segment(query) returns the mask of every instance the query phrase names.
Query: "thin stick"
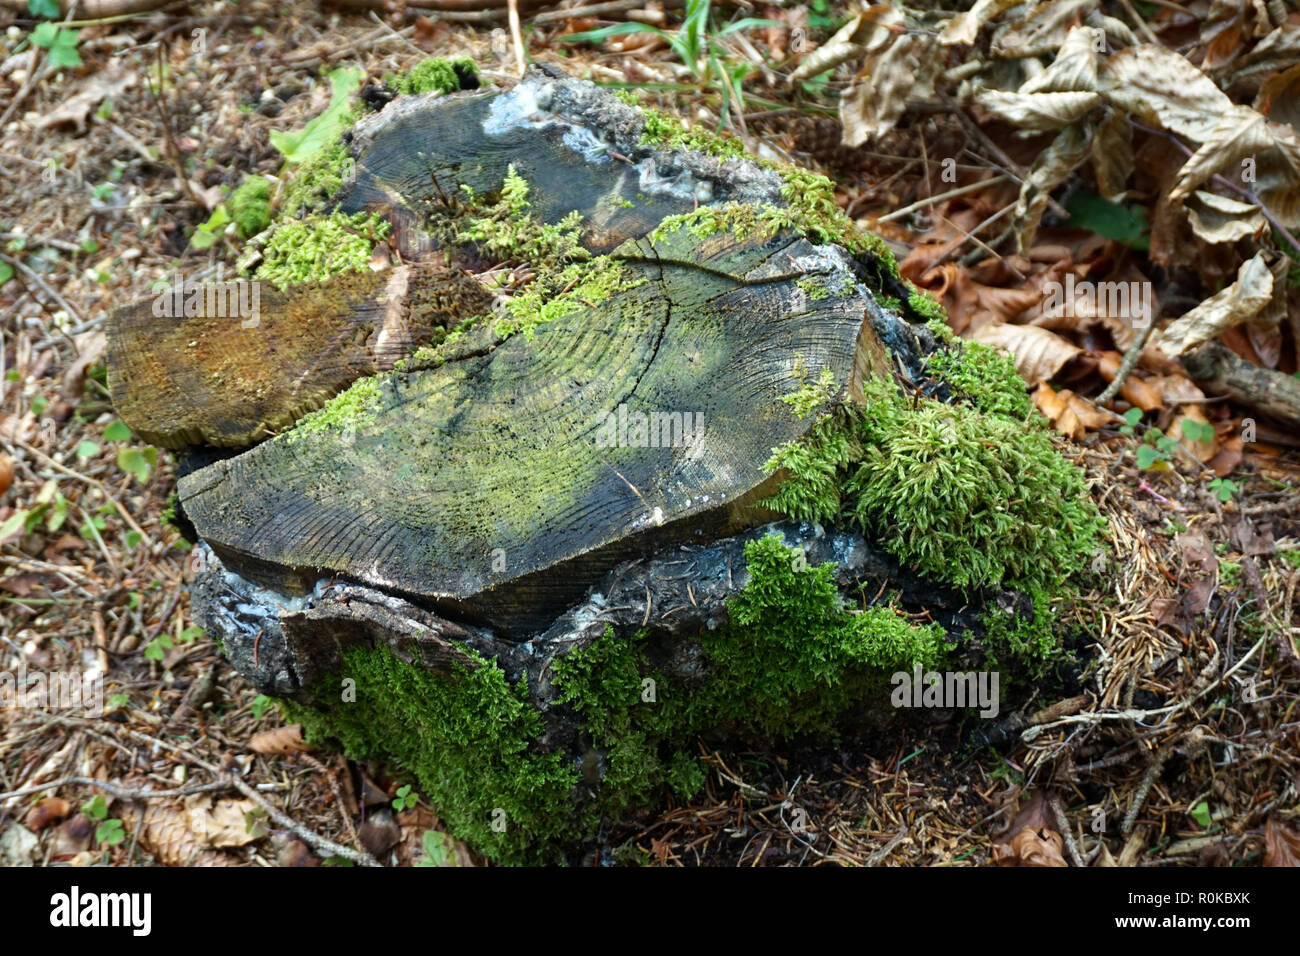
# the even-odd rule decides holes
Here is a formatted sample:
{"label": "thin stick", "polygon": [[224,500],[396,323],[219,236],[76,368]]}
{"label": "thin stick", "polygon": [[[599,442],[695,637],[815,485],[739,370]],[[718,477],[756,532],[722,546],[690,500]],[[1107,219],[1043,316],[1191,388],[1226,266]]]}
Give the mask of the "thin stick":
{"label": "thin stick", "polygon": [[1095,400],[1095,404],[1099,407],[1106,405],[1116,396],[1128,376],[1136,365],[1155,325],[1154,319],[1150,319],[1126,352],[1115,377]]}
{"label": "thin stick", "polygon": [[522,77],[526,70],[526,58],[518,7],[518,0],[508,0],[508,18],[510,31],[515,54],[517,73]]}
{"label": "thin stick", "polygon": [[983,180],[950,190],[918,201],[894,212],[878,218],[876,222],[886,222],[896,220],[916,211],[930,206],[945,200],[962,196],[1009,178],[1001,174],[987,180]]}

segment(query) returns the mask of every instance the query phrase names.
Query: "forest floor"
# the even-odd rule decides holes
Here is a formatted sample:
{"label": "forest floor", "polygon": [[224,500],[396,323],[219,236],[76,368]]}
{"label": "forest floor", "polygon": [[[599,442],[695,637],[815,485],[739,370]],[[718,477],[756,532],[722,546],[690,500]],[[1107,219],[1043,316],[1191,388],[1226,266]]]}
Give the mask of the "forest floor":
{"label": "forest floor", "polygon": [[[892,242],[906,276],[941,298],[961,336],[1002,338],[1111,523],[1112,554],[1093,589],[1063,611],[1075,630],[1070,660],[993,724],[950,713],[899,721],[896,731],[746,751],[700,745],[710,778],[697,801],[658,806],[614,824],[589,861],[663,865],[1294,865],[1300,852],[1300,667],[1295,648],[1300,565],[1300,436],[1237,399],[1204,393],[1170,362],[1138,363],[1112,403],[1093,404],[1136,338],[1104,314],[1053,327],[1028,319],[1052,277],[1153,279],[1168,319],[1192,310],[1277,237],[1266,227],[1207,252],[1202,239],[1162,229],[1159,171],[1186,159],[1161,135],[1142,142],[1129,198],[1149,214],[1149,242],[1125,241],[1105,214],[1071,226],[1061,205],[1099,185],[1089,168],[1068,168],[1028,249],[1018,253],[998,220],[1016,200],[1019,179],[1053,139],[980,109],[945,109],[913,97],[892,128],[849,148],[836,104],[859,84],[850,58],[806,84],[790,83],[790,60],[805,49],[825,48],[850,13],[830,4],[716,9],[717,24],[747,13],[778,22],[714,40],[740,73],[683,66],[673,45],[649,31],[582,44],[560,38],[632,16],[672,28],[680,18],[654,1],[587,16],[524,4],[526,54],[599,82],[642,89],[644,101],[714,129],[740,76],[747,96],[724,120],[758,154],[790,159],[832,176],[848,213]],[[298,749],[274,706],[233,671],[189,617],[189,546],[162,517],[174,488],[173,459],[134,440],[112,411],[105,386],[103,314],[172,274],[234,265],[238,241],[225,235],[200,250],[191,237],[246,175],[277,176],[284,162],[268,134],[302,127],[329,104],[329,69],[357,65],[372,82],[432,55],[473,57],[487,82],[512,83],[518,56],[503,8],[459,3],[457,15],[255,2],[182,4],[81,25],[75,42],[25,43],[36,19],[21,13],[0,48],[0,462],[0,660],[5,670],[81,672],[104,677],[107,716],[10,706],[0,709],[0,863],[310,865],[374,856],[397,865],[425,860],[432,845],[443,863],[481,863],[462,844],[424,840],[442,825],[423,803],[393,812],[403,781],[331,753]],[[1275,320],[1222,329],[1219,339],[1255,365],[1293,375],[1300,357],[1300,298],[1291,287]],[[1149,24],[1172,48],[1223,57],[1222,28],[1193,7],[1192,20]],[[1242,22],[1235,42],[1250,51],[1269,34]],[[81,66],[55,62],[74,48]]]}

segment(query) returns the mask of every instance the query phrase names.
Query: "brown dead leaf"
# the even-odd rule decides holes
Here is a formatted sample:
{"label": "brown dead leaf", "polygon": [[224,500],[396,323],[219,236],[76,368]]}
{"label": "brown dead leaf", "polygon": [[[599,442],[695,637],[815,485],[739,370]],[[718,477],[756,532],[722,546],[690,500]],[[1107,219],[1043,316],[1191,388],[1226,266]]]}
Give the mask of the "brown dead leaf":
{"label": "brown dead leaf", "polygon": [[3,495],[12,485],[14,474],[14,467],[13,460],[7,455],[0,455],[0,495]]}
{"label": "brown dead leaf", "polygon": [[302,739],[302,727],[298,724],[292,724],[256,733],[249,739],[248,748],[256,753],[281,755],[290,753],[311,751],[313,749]]}
{"label": "brown dead leaf", "polygon": [[1300,832],[1290,826],[1269,819],[1265,826],[1264,867],[1300,867]]}
{"label": "brown dead leaf", "polygon": [[1155,335],[1156,343],[1165,354],[1175,357],[1218,336],[1227,330],[1253,317],[1269,304],[1273,294],[1273,276],[1262,250],[1241,266],[1235,282],[1209,298]]}
{"label": "brown dead leaf", "polygon": [[[1210,461],[1219,452],[1219,443],[1216,435],[1205,441],[1192,441],[1185,436],[1183,430],[1183,423],[1190,420],[1202,425],[1209,425],[1201,405],[1190,405],[1185,407],[1176,414],[1169,427],[1168,432],[1170,436],[1176,438],[1184,450],[1203,463]],[[1197,430],[1194,426],[1193,431]]]}
{"label": "brown dead leaf", "polygon": [[1051,421],[1058,431],[1076,440],[1082,438],[1085,430],[1095,430],[1104,426],[1122,421],[1121,417],[1107,410],[1098,408],[1091,402],[1079,396],[1070,389],[1055,390],[1045,382],[1039,384],[1032,397],[1039,410]]}
{"label": "brown dead leaf", "polygon": [[1063,854],[1063,841],[1050,810],[1046,793],[1036,790],[1019,811],[1008,828],[993,838],[993,860],[997,866],[1056,867],[1067,867]]}
{"label": "brown dead leaf", "polygon": [[118,95],[136,82],[136,75],[118,64],[116,69],[110,68],[94,73],[83,82],[80,89],[57,107],[34,121],[33,126],[38,130],[65,123],[74,123],[78,134],[84,132],[87,118],[91,110],[104,100]]}
{"label": "brown dead leaf", "polygon": [[249,832],[248,815],[258,810],[257,804],[250,799],[215,799],[211,794],[201,793],[186,797],[184,801],[184,814],[187,826],[192,836],[203,846],[215,848],[238,847],[255,841],[261,836]]}
{"label": "brown dead leaf", "polygon": [[1004,349],[1013,356],[1018,371],[1028,384],[1034,385],[1051,379],[1072,359],[1081,353],[1081,349],[1052,332],[1032,326],[1022,326],[1000,323],[987,325],[971,336],[976,341]]}

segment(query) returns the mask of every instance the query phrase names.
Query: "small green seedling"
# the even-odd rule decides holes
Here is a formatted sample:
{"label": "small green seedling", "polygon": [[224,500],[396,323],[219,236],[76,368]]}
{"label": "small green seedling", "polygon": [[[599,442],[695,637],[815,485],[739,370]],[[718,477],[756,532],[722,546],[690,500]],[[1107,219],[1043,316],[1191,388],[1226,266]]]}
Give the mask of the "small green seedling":
{"label": "small green seedling", "polygon": [[393,809],[400,811],[414,808],[419,801],[420,795],[414,791],[411,785],[405,785],[398,789],[396,797],[392,802]]}
{"label": "small green seedling", "polygon": [[1216,477],[1210,481],[1209,486],[1210,491],[1214,493],[1220,502],[1226,503],[1234,497],[1240,490],[1239,484],[1229,479],[1220,477]]}
{"label": "small green seedling", "polygon": [[81,807],[81,812],[90,819],[98,822],[95,837],[96,843],[114,845],[122,842],[125,836],[121,819],[107,817],[108,810],[106,801],[102,795],[97,795]]}

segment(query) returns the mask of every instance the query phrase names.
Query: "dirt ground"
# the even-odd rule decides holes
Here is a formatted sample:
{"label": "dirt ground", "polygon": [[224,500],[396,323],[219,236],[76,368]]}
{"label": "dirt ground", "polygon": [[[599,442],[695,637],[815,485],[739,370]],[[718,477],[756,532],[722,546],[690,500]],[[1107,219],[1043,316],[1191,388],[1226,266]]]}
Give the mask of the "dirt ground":
{"label": "dirt ground", "polygon": [[[190,618],[188,545],[162,517],[174,486],[173,460],[122,434],[104,387],[104,310],[146,294],[157,278],[233,265],[237,252],[227,240],[198,251],[189,236],[248,174],[278,174],[282,163],[268,133],[301,127],[329,103],[328,67],[356,64],[372,79],[405,72],[427,55],[473,56],[487,82],[511,82],[516,52],[500,9],[455,23],[296,3],[187,3],[81,27],[81,65],[32,77],[24,27],[9,30],[0,57],[0,252],[15,274],[0,287],[0,527],[0,660],[6,670],[86,671],[104,676],[107,716],[14,706],[0,709],[0,862],[287,866],[379,859],[387,865],[423,861],[438,820],[424,805],[392,811],[402,780],[333,753],[300,750],[274,707],[234,672]],[[695,866],[847,865],[979,866],[999,862],[1083,865],[1293,865],[1300,850],[1300,668],[1292,643],[1300,569],[1300,449],[1281,438],[1245,450],[1230,473],[1240,492],[1227,502],[1207,490],[1201,463],[1174,458],[1168,470],[1139,470],[1132,440],[1114,422],[1060,443],[1088,472],[1098,504],[1111,521],[1113,556],[1066,615],[1074,626],[1073,660],[1032,691],[1021,687],[995,724],[959,716],[900,720],[897,730],[748,751],[701,741],[710,774],[704,795],[689,805],[666,804],[614,823],[586,862]],[[825,171],[839,183],[841,203],[863,221],[931,193],[911,159],[964,132],[941,116],[923,118],[868,148],[841,147],[832,104],[796,102],[760,74],[742,122],[750,146]],[[527,18],[529,54],[601,82],[651,84],[648,100],[693,122],[718,118],[658,53],[560,44],[557,36],[601,21]],[[445,840],[442,863],[480,863],[466,847]],[[881,227],[904,258],[918,230]]]}

